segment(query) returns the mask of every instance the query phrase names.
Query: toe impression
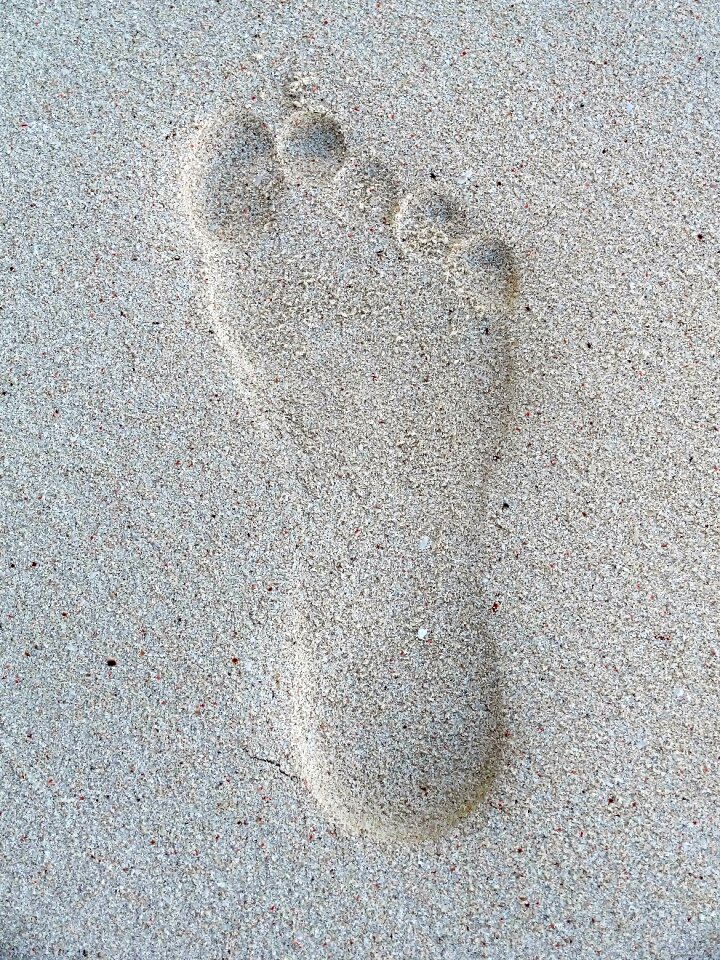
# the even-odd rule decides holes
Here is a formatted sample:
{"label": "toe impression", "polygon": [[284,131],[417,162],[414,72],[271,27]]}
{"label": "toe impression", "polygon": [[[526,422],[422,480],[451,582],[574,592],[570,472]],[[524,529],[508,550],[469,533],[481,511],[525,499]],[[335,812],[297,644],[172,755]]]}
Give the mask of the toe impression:
{"label": "toe impression", "polygon": [[186,199],[192,223],[205,240],[226,243],[236,242],[263,228],[272,219],[274,197],[283,178],[271,132],[265,123],[244,109],[232,109],[220,115],[203,130],[196,146],[195,154],[187,168],[185,189]]}
{"label": "toe impression", "polygon": [[318,110],[301,110],[290,115],[281,127],[278,137],[278,148],[281,159],[288,173],[302,180],[319,183],[331,178],[339,171],[345,160],[347,153],[347,146],[344,134],[338,121],[329,114]]}

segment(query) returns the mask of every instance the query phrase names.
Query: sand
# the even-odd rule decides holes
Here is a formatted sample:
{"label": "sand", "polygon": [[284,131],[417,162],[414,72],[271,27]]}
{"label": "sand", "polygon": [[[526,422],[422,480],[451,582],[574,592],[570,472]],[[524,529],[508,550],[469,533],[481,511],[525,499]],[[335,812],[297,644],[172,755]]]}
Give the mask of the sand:
{"label": "sand", "polygon": [[133,6],[104,4],[10,4],[3,18],[1,107],[8,136],[2,163],[2,631],[0,635],[0,959],[57,956],[132,958],[438,957],[714,958],[720,956],[718,501],[720,482],[720,361],[718,357],[718,4],[576,7],[450,4]]}

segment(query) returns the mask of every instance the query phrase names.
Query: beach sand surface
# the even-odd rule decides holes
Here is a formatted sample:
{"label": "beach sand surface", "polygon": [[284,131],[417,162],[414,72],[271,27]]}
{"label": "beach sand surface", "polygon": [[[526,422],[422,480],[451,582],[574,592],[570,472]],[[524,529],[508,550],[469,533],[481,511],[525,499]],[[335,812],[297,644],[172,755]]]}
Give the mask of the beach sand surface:
{"label": "beach sand surface", "polygon": [[596,4],[423,3],[40,3],[9,0],[0,33],[1,191],[0,960],[63,956],[114,960],[276,958],[646,958],[716,960],[720,957],[720,519],[720,419],[718,173],[720,8],[716,2]]}

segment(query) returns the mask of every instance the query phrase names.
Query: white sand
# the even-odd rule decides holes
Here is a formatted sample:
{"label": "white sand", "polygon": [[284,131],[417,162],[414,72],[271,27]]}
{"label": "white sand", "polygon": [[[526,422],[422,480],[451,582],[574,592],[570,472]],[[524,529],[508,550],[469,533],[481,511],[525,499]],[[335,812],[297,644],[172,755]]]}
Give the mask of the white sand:
{"label": "white sand", "polygon": [[[719,624],[720,362],[718,358],[718,4],[696,3],[651,9],[420,5],[191,5],[13,4],[3,13],[1,101],[8,142],[2,165],[3,565],[0,653],[0,959],[82,955],[127,960],[176,957],[688,958],[720,957],[720,647]],[[202,181],[204,131],[238,108],[267,126],[254,156],[257,192],[241,237],[195,232],[186,207],[201,181],[211,190],[192,215],[238,217],[217,191],[217,172]],[[427,188],[455,199],[460,233],[506,251],[519,287],[514,298],[505,267],[483,288],[475,258],[459,270],[459,251],[418,249],[403,217]],[[306,109],[332,119],[319,143],[302,128]]]}

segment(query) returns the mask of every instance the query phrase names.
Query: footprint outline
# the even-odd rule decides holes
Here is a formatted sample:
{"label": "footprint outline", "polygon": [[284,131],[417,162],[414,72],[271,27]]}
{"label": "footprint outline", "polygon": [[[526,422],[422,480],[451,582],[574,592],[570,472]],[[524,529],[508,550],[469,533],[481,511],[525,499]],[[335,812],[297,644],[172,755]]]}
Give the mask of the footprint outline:
{"label": "footprint outline", "polygon": [[[329,184],[341,182],[352,163],[388,170],[379,158],[358,158],[349,147],[341,127],[330,112],[311,107],[296,110],[286,118],[278,134],[243,107],[222,113],[203,131],[205,146],[212,146],[212,131],[229,122],[257,137],[257,142],[235,152],[241,159],[251,157],[250,169],[255,178],[227,177],[220,183],[240,185],[248,194],[220,211],[236,217],[236,235],[229,237],[226,228],[228,216],[221,217],[221,235],[205,228],[198,215],[199,178],[203,173],[201,162],[184,180],[183,191],[191,222],[199,235],[209,262],[218,248],[239,248],[252,237],[269,230],[275,221],[278,196],[296,186],[327,191]],[[483,303],[473,302],[470,251],[473,243],[478,244],[495,273],[485,279],[493,295],[485,312],[496,312],[503,307],[509,317],[518,292],[518,276],[511,248],[489,231],[474,231],[465,209],[450,195],[429,185],[402,193],[396,177],[387,197],[380,196],[383,228],[391,236],[400,257],[438,262],[444,267],[446,279],[452,280],[457,298],[469,305],[475,317],[483,316]],[[381,840],[419,841],[433,838],[456,826],[488,793],[499,763],[501,714],[499,682],[496,677],[492,705],[495,717],[489,736],[483,773],[477,776],[473,790],[453,802],[438,818],[436,805],[431,816],[399,817],[385,811],[363,811],[363,800],[347,796],[340,800],[332,788],[328,789],[313,757],[296,737],[296,748],[303,773],[322,810],[352,830],[368,833]],[[340,163],[328,162],[324,155],[332,146],[332,136],[319,135],[315,144],[305,145],[302,170],[288,174],[294,155],[277,144],[283,130],[308,128],[318,116],[342,133]],[[251,382],[256,368],[244,344],[238,345],[220,322],[218,333],[246,379]],[[508,397],[512,392],[512,359],[506,362]],[[464,270],[456,265],[465,256]],[[319,162],[317,176],[311,165]],[[263,172],[263,158],[269,170]]]}

